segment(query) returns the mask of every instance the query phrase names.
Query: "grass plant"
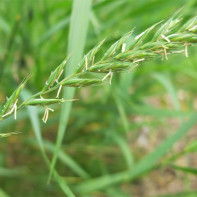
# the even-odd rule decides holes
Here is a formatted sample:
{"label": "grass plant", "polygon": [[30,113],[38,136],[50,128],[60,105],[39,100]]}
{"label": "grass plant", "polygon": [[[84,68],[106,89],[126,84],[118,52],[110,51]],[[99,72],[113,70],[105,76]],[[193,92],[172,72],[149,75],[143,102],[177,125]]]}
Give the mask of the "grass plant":
{"label": "grass plant", "polygon": [[[68,57],[52,72],[41,91],[32,96],[17,107],[18,98],[21,91],[24,87],[29,77],[26,78],[9,98],[2,109],[0,115],[1,121],[15,112],[15,120],[17,111],[25,106],[32,105],[39,105],[46,108],[47,117],[50,110],[47,105],[69,101],[70,100],[59,99],[59,97],[62,87],[79,87],[77,88],[93,85],[100,85],[109,77],[109,83],[111,84],[113,73],[126,71],[130,72],[143,62],[156,58],[167,59],[169,54],[183,53],[188,58],[188,47],[197,42],[197,16],[189,20],[183,25],[177,29],[177,27],[181,20],[181,19],[176,16],[171,18],[163,24],[159,23],[155,24],[143,32],[136,36],[129,46],[125,49],[126,45],[126,41],[133,32],[133,30],[122,37],[109,48],[101,59],[95,62],[95,57],[104,41],[101,42],[88,52],[80,62],[78,66],[73,73],[64,78],[59,81],[68,60]],[[57,91],[56,98],[45,99],[41,96],[53,91]],[[159,28],[148,43],[144,41],[157,26]],[[102,78],[98,75],[94,76],[88,75],[93,73],[105,74]],[[47,118],[46,119],[44,114],[44,122],[46,123]],[[176,29],[176,33],[172,31]]]}
{"label": "grass plant", "polygon": [[[18,0],[9,4],[2,0],[0,4],[0,71],[0,104],[6,95],[10,95],[4,105],[0,105],[0,196],[49,196],[88,197],[171,196],[196,196],[197,190],[195,183],[197,172],[195,158],[197,150],[197,144],[195,130],[197,120],[196,107],[196,56],[197,30],[196,3],[192,0],[131,1],[125,0],[117,1],[83,0],[65,1],[61,0],[55,1],[30,1]],[[174,191],[169,186],[175,182],[182,187]],[[21,78],[25,79],[16,87]],[[171,19],[165,19],[172,14]],[[60,65],[55,68],[50,65]],[[177,9],[184,5],[182,10]],[[20,72],[16,72],[17,67]]]}

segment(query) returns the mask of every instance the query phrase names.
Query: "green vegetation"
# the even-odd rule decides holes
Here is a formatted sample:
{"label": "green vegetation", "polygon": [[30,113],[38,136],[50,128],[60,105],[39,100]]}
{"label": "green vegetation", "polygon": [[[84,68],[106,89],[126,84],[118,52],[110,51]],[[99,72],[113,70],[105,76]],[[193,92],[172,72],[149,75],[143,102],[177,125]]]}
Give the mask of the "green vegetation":
{"label": "green vegetation", "polygon": [[[196,85],[197,75],[196,71],[197,13],[197,5],[194,0],[182,1],[145,1],[119,0],[115,1],[99,0],[50,1],[44,0],[29,1],[17,0],[12,3],[8,0],[2,0],[0,4],[0,65],[0,141],[0,196],[68,196],[97,197],[152,196],[195,196],[197,192],[196,178],[197,166],[195,159],[197,148],[195,136],[195,127],[197,120]],[[170,184],[174,184],[174,189],[170,188]]]}

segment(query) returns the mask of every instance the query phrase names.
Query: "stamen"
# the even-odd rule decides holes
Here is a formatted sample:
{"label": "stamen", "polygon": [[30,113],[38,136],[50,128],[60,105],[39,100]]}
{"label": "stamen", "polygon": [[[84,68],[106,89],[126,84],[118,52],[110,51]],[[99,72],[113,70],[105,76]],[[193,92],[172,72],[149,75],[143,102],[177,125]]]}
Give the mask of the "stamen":
{"label": "stamen", "polygon": [[110,74],[112,73],[110,69],[109,73],[108,73],[103,77],[102,81],[103,81],[110,75],[112,75]]}
{"label": "stamen", "polygon": [[121,53],[125,52],[126,47],[126,43],[123,43],[121,52],[123,52]]}
{"label": "stamen", "polygon": [[112,76],[113,78],[113,73],[110,69],[109,73],[108,73],[103,77],[102,81],[104,81],[109,75],[110,77],[110,78],[109,82],[111,86]]}
{"label": "stamen", "polygon": [[191,31],[192,31],[196,29],[197,27],[197,25],[193,26],[193,27],[188,30]]}
{"label": "stamen", "polygon": [[140,65],[138,64],[134,65],[128,72],[130,72],[134,69]]}
{"label": "stamen", "polygon": [[146,31],[143,32],[137,36],[136,36],[134,40],[137,40],[144,35]]}
{"label": "stamen", "polygon": [[111,85],[113,74],[113,72],[111,72],[110,76],[110,80],[109,81],[110,85]]}
{"label": "stamen", "polygon": [[54,110],[46,106],[45,107],[45,112],[42,119],[44,123],[46,123],[48,119],[49,111],[55,112],[54,111]]}
{"label": "stamen", "polygon": [[45,108],[45,112],[42,119],[45,124],[47,120],[46,117],[46,116],[48,112],[47,108],[46,110]]}
{"label": "stamen", "polygon": [[161,37],[165,39],[167,42],[172,42],[168,39],[170,38],[165,37],[162,33]]}
{"label": "stamen", "polygon": [[138,59],[133,61],[133,63],[137,63],[145,60],[145,58],[141,58],[143,59]]}
{"label": "stamen", "polygon": [[14,118],[16,121],[17,117],[17,105],[15,103],[14,112]]}
{"label": "stamen", "polygon": [[[167,47],[163,46],[164,52],[164,54],[163,54],[166,59],[167,60],[168,60],[167,53],[167,49],[166,51]],[[162,60],[163,60],[163,59],[162,58]]]}
{"label": "stamen", "polygon": [[188,45],[189,44],[185,43],[185,57],[188,58],[189,57],[188,52]]}
{"label": "stamen", "polygon": [[172,51],[173,55],[174,54],[185,52],[185,50],[181,50],[177,51]]}
{"label": "stamen", "polygon": [[62,86],[61,84],[58,90],[56,98],[59,98],[59,95],[62,88]]}
{"label": "stamen", "polygon": [[10,115],[14,110],[14,117],[16,120],[17,110],[17,106],[18,98],[13,105],[10,111],[2,116],[0,117],[4,117]]}
{"label": "stamen", "polygon": [[57,84],[58,82],[58,81],[62,74],[64,70],[63,68],[55,81],[56,81]]}
{"label": "stamen", "polygon": [[93,66],[94,64],[95,56],[93,56],[92,63]]}
{"label": "stamen", "polygon": [[88,63],[87,56],[85,56],[85,61],[86,71],[88,68]]}

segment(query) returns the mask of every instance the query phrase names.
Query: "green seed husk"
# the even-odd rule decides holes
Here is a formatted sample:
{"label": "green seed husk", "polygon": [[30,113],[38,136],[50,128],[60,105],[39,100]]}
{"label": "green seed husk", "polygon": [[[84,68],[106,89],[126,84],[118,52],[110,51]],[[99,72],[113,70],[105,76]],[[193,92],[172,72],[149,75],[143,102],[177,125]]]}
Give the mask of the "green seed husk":
{"label": "green seed husk", "polygon": [[0,116],[2,116],[8,112],[11,108],[14,103],[16,102],[21,91],[24,87],[27,81],[29,80],[30,76],[29,74],[21,83],[19,86],[12,94],[7,100],[7,101],[3,107],[0,113]]}
{"label": "green seed husk", "polygon": [[[33,106],[42,105],[44,106],[45,105],[57,104],[58,103],[59,104],[63,102],[71,101],[72,100],[57,99],[33,99],[35,100],[31,100],[25,103],[25,105],[29,105]],[[73,100],[75,100],[74,98]]]}
{"label": "green seed husk", "polygon": [[47,90],[53,86],[55,82],[56,81],[60,78],[61,74],[62,74],[68,60],[70,56],[70,54],[67,58],[66,56],[66,59],[53,71],[48,79],[45,84],[42,90],[43,92]]}
{"label": "green seed husk", "polygon": [[61,83],[62,86],[75,87],[82,87],[89,86],[94,84],[98,84],[102,83],[102,80],[100,79],[69,79],[71,80],[63,81]]}
{"label": "green seed husk", "polygon": [[106,63],[95,65],[93,65],[92,68],[91,66],[89,70],[90,72],[103,73],[113,72],[126,71],[124,70],[128,68],[133,64],[130,62],[123,62],[119,61],[115,61],[113,62]]}
{"label": "green seed husk", "polygon": [[87,63],[87,66],[92,63],[93,63],[93,59],[97,52],[98,52],[100,48],[103,44],[105,40],[102,41],[97,45],[90,51],[86,54],[79,64],[79,65],[75,71],[75,74],[77,74],[83,71],[83,70],[86,66]]}
{"label": "green seed husk", "polygon": [[107,59],[114,55],[119,48],[124,44],[122,43],[126,43],[125,42],[132,34],[134,30],[131,30],[131,31],[127,33],[121,38],[110,47],[104,55],[102,59],[101,59],[102,61]]}

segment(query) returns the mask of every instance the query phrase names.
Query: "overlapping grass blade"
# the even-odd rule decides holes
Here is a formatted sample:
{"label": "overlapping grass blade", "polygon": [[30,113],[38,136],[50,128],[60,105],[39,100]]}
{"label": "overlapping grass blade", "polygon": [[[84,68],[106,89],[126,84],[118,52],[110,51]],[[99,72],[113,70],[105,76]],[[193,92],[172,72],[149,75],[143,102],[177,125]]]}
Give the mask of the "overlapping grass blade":
{"label": "overlapping grass blade", "polygon": [[176,170],[177,170],[189,173],[196,175],[197,175],[197,168],[189,167],[184,167],[173,164],[169,165],[174,168]]}
{"label": "overlapping grass blade", "polygon": [[[68,49],[68,53],[71,53],[72,55],[68,63],[68,67],[67,65],[66,70],[65,76],[72,74],[77,67],[77,65],[79,62],[82,56],[85,44],[86,37],[91,6],[91,0],[74,0],[70,26],[69,38]],[[62,104],[62,108],[60,118],[60,122],[59,126],[57,139],[56,143],[56,147],[50,167],[50,169],[49,180],[50,180],[54,170],[57,158],[58,153],[60,149],[66,129],[71,109],[72,105],[71,101],[70,103],[66,103]],[[64,91],[64,99],[72,99],[74,95],[75,89],[73,88],[65,88]]]}
{"label": "overlapping grass blade", "polygon": [[[74,160],[66,153],[64,151],[60,150],[58,154],[58,157],[61,162],[67,166],[74,172],[81,177],[85,179],[90,177],[88,173]],[[51,153],[53,153],[55,149],[55,146],[51,143],[48,141],[44,141],[44,145],[45,149]]]}
{"label": "overlapping grass blade", "polygon": [[[48,158],[45,152],[43,141],[42,139],[41,128],[38,115],[37,109],[33,107],[29,106],[27,108],[29,115],[33,128],[36,138],[37,141],[39,145],[40,149],[40,150],[45,161],[49,168],[50,168],[50,163]],[[74,193],[71,190],[67,184],[66,185],[65,180],[64,182],[56,171],[53,171],[55,179],[62,190],[68,197],[75,197]],[[27,90],[26,90],[22,92],[21,96],[23,100],[25,100],[31,96],[30,92]]]}
{"label": "overlapping grass blade", "polygon": [[116,174],[108,175],[89,180],[82,183],[77,186],[76,189],[79,193],[85,193],[104,188],[110,185],[125,181],[132,180],[138,177],[144,173],[147,172],[153,168],[157,163],[172,147],[176,142],[180,140],[181,136],[182,137],[196,124],[197,120],[197,113],[194,113],[187,122],[183,123],[179,129],[174,133],[166,139],[152,152],[143,158],[137,163],[133,166],[133,170],[129,172],[121,172]]}

